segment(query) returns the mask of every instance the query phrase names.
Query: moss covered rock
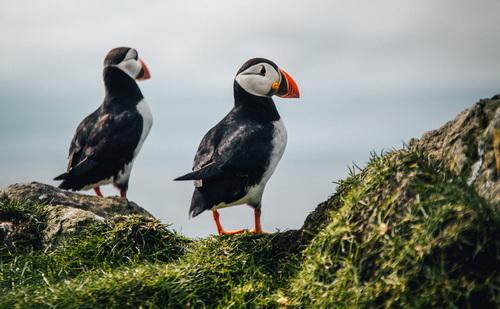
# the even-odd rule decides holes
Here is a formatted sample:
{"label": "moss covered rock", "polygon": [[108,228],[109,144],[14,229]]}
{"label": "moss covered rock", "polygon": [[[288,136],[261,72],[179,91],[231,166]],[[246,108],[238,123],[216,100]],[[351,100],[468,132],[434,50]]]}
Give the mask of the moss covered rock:
{"label": "moss covered rock", "polygon": [[333,307],[338,308],[391,306],[416,307],[464,307],[482,304],[491,307],[499,301],[496,286],[500,279],[498,269],[499,262],[498,250],[500,241],[496,235],[500,235],[500,216],[465,180],[441,168],[439,164],[424,154],[405,149],[373,158],[364,170],[341,182],[342,191],[327,202],[332,208],[327,212],[328,224],[320,230],[303,253],[305,259],[300,271],[283,294],[289,305],[312,307]]}
{"label": "moss covered rock", "polygon": [[[135,203],[123,198],[115,197],[102,198],[63,190],[49,185],[36,182],[22,184],[15,184],[10,186],[4,190],[0,191],[0,202],[6,205],[17,205],[21,204],[28,205],[42,205],[44,215],[43,220],[45,228],[41,232],[42,245],[47,246],[52,246],[56,245],[68,234],[86,227],[91,224],[103,222],[107,218],[111,218],[118,215],[131,215],[135,214],[143,216],[147,218],[154,218],[150,213]],[[23,230],[25,225],[31,223],[20,220],[11,219],[12,215],[7,212],[0,212],[0,220],[2,228],[0,228],[0,239],[8,239],[16,235],[16,231]]]}

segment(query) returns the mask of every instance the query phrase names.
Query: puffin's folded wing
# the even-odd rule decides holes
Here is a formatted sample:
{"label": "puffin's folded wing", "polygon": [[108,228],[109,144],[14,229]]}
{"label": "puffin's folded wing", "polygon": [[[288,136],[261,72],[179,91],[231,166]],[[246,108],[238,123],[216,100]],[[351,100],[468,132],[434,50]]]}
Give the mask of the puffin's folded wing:
{"label": "puffin's folded wing", "polygon": [[[75,133],[70,145],[68,157],[68,165],[67,169],[68,171],[75,166],[84,159],[83,147],[87,144],[89,136],[94,128],[97,121],[98,121],[100,113],[100,108],[99,108],[82,120],[78,126]],[[59,180],[55,179],[53,180]]]}
{"label": "puffin's folded wing", "polygon": [[233,175],[244,175],[253,170],[264,167],[266,162],[266,158],[262,156],[262,152],[261,145],[266,143],[261,143],[262,137],[261,130],[257,128],[242,126],[225,135],[214,145],[205,137],[200,146],[196,155],[194,171],[173,180],[196,180],[205,179],[226,174]]}
{"label": "puffin's folded wing", "polygon": [[70,183],[74,183],[75,188],[81,187],[113,176],[121,170],[126,164],[132,160],[141,135],[142,127],[142,120],[139,115],[128,112],[124,112],[114,116],[107,114],[100,117],[86,139],[86,144],[81,146],[80,154],[78,160],[70,159],[73,163],[67,173],[56,177],[60,179],[64,177],[65,181],[68,182],[68,186],[73,187]]}

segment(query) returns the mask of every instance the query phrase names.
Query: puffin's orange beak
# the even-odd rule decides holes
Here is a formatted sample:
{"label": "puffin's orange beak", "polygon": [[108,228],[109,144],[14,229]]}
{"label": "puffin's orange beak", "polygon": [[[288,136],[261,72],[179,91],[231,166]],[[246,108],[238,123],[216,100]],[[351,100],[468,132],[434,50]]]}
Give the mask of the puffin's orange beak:
{"label": "puffin's orange beak", "polygon": [[287,73],[287,72],[280,68],[279,70],[282,76],[282,80],[276,95],[283,98],[299,98],[300,94],[299,89],[297,84],[291,76],[291,75]]}
{"label": "puffin's orange beak", "polygon": [[138,80],[142,81],[145,80],[150,79],[151,77],[149,70],[147,66],[142,59],[139,59],[140,62],[142,67],[142,74],[141,74],[135,79]]}

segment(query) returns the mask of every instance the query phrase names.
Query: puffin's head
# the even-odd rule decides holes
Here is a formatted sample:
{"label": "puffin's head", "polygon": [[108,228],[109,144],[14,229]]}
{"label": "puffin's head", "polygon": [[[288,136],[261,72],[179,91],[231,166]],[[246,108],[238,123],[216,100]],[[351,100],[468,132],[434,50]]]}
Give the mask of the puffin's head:
{"label": "puffin's head", "polygon": [[235,80],[236,83],[247,92],[253,95],[263,97],[270,97],[274,95],[284,98],[299,98],[300,95],[298,87],[293,78],[287,72],[280,68],[272,61],[262,58],[253,58],[244,63],[237,73]]}
{"label": "puffin's head", "polygon": [[136,80],[145,80],[150,78],[150,73],[148,68],[142,59],[138,58],[138,53],[135,49],[127,47],[118,47],[109,51],[105,58],[104,63],[104,67],[117,67],[128,75],[132,78]]}

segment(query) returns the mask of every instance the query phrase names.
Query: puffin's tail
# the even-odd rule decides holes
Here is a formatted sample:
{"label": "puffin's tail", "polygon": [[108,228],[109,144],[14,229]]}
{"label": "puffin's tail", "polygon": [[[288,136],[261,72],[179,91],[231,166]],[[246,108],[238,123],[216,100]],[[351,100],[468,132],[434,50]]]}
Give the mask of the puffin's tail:
{"label": "puffin's tail", "polygon": [[193,194],[191,204],[189,211],[189,215],[192,219],[204,211],[210,208],[210,206],[206,201],[205,197],[203,195],[198,189],[199,188],[195,188]]}
{"label": "puffin's tail", "polygon": [[97,179],[89,178],[89,172],[92,172],[96,167],[98,163],[94,160],[87,160],[85,159],[77,165],[66,172],[54,178],[54,180],[64,180],[58,187],[62,189],[71,190],[80,190],[90,183]]}
{"label": "puffin's tail", "polygon": [[53,180],[61,180],[63,181],[59,184],[58,188],[66,190],[77,190],[82,189],[83,185],[79,183],[76,183],[74,177],[68,172],[66,172],[54,178]]}
{"label": "puffin's tail", "polygon": [[71,187],[68,180],[69,176],[70,176],[68,172],[66,172],[64,173],[59,175],[54,178],[53,180],[63,180],[63,182],[59,184],[59,186],[58,187],[62,189],[66,189],[66,190],[71,188]]}
{"label": "puffin's tail", "polygon": [[223,171],[224,165],[220,164],[214,162],[205,166],[202,168],[186,174],[182,176],[175,178],[174,181],[193,180],[197,180],[204,179],[216,176],[221,174]]}
{"label": "puffin's tail", "polygon": [[64,173],[59,175],[54,178],[53,180],[63,180],[67,179],[67,178],[69,175],[70,174],[66,172]]}

